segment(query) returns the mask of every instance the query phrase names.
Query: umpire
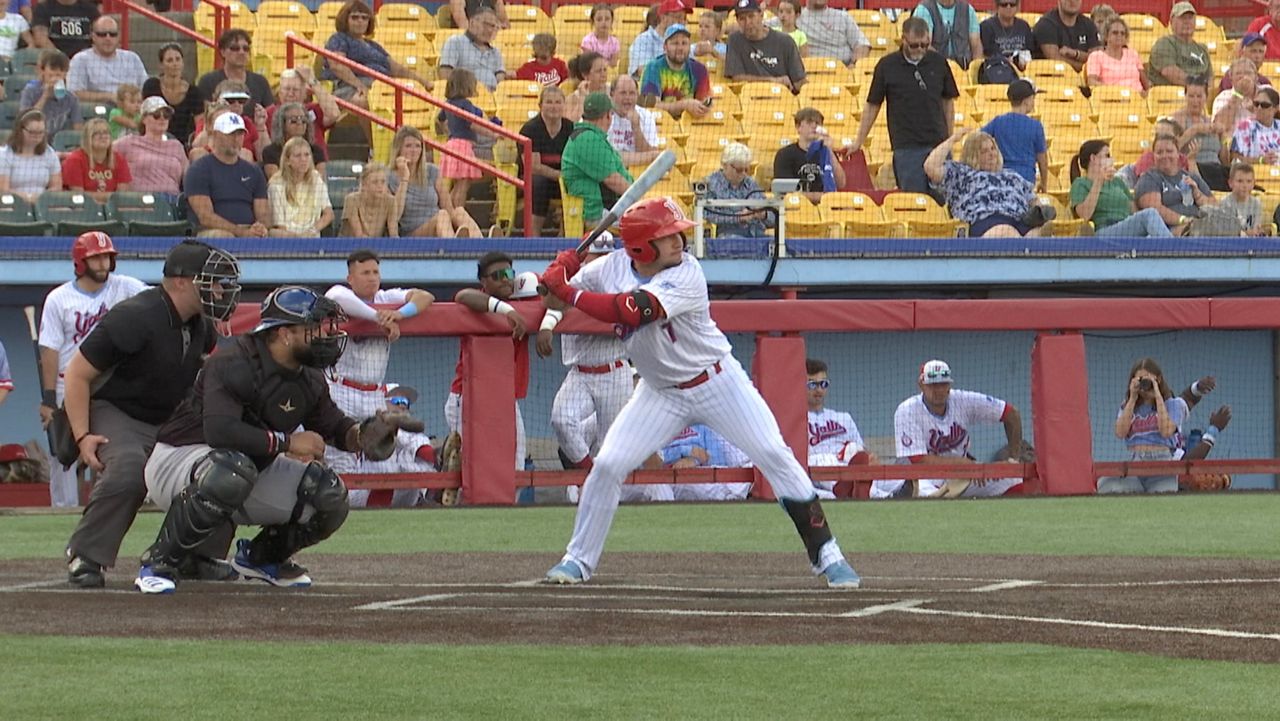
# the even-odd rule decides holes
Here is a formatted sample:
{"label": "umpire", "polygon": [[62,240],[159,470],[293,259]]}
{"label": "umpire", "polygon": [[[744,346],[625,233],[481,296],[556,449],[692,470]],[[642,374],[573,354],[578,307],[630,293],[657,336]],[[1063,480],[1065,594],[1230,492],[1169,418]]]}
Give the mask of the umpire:
{"label": "umpire", "polygon": [[83,462],[99,474],[82,516],[67,546],[70,584],[87,588],[104,586],[103,568],[114,565],[122,541],[147,493],[142,471],[155,442],[157,427],[166,420],[186,394],[216,340],[214,321],[225,321],[234,310],[240,292],[238,263],[232,255],[201,242],[187,241],[173,247],[166,256],[161,286],[144,291],[112,308],[74,354],[65,372],[65,404],[70,430]]}
{"label": "umpire", "polygon": [[[168,510],[155,543],[144,554],[135,587],[145,594],[173,593],[183,559],[218,530],[232,523],[265,526],[253,540],[239,539],[232,564],[242,576],[283,587],[305,587],[312,584],[306,569],[290,560],[295,552],[330,537],[344,522],[349,512],[347,491],[337,473],[322,464],[326,443],[350,452],[363,451],[368,456],[388,457],[360,444],[379,434],[390,437],[390,449],[394,449],[395,420],[375,432],[372,426],[386,419],[381,414],[359,424],[333,404],[322,370],[336,364],[345,347],[348,335],[338,328],[346,316],[335,302],[301,286],[283,286],[270,293],[262,304],[260,324],[209,360],[189,395],[159,431],[156,446],[144,470],[150,499]],[[409,418],[400,413],[386,418]]]}

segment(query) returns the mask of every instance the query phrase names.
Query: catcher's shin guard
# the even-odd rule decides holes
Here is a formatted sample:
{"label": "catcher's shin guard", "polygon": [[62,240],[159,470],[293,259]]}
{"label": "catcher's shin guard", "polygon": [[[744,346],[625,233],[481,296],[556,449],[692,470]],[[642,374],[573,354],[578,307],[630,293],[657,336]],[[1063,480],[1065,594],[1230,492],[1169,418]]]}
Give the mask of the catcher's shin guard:
{"label": "catcher's shin guard", "polygon": [[806,502],[783,498],[780,502],[791,518],[805,546],[812,565],[818,566],[820,549],[833,537],[826,520],[824,512],[817,497]]}
{"label": "catcher's shin guard", "polygon": [[252,461],[243,453],[225,449],[214,449],[192,467],[190,483],[172,503],[165,517],[156,541],[142,556],[142,564],[165,568],[175,567],[198,546],[217,532],[244,503],[251,493],[259,474]]}
{"label": "catcher's shin guard", "polygon": [[[292,520],[284,524],[267,526],[253,539],[249,560],[255,564],[282,563],[299,550],[316,544],[332,535],[345,521],[349,512],[348,493],[338,474],[327,467],[313,462],[304,471]],[[297,522],[307,504],[315,511],[306,523]]]}

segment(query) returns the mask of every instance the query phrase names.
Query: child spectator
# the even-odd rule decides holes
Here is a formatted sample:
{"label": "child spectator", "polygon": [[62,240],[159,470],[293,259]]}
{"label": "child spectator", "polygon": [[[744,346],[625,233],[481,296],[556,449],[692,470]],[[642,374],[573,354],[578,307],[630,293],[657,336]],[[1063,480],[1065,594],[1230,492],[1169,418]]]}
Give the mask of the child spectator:
{"label": "child spectator", "polygon": [[21,14],[17,12],[6,12],[4,5],[0,5],[0,60],[8,61],[15,54],[20,38],[23,42],[24,47],[32,47],[34,43],[30,31],[28,20]]}
{"label": "child spectator", "polygon": [[1253,195],[1255,183],[1255,171],[1251,164],[1239,162],[1231,165],[1228,182],[1231,192],[1220,201],[1220,206],[1233,212],[1239,220],[1242,228],[1247,235],[1254,236],[1268,235],[1268,230],[1264,225],[1264,217],[1260,199]]}
{"label": "child spectator", "polygon": [[[477,126],[466,118],[466,113],[483,118],[483,111],[468,99],[475,94],[476,82],[474,74],[465,69],[455,67],[446,84],[446,101],[465,114],[454,114],[441,111],[437,119],[437,131],[442,125],[447,127],[448,139],[444,147],[464,157],[475,158],[474,144],[478,137],[497,138],[493,132]],[[473,181],[482,177],[480,169],[466,163],[451,155],[442,154],[440,169],[443,177],[453,180],[450,194],[453,208],[464,208],[469,189]]]}
{"label": "child spectator", "polygon": [[808,57],[808,39],[806,33],[798,28],[797,21],[799,10],[798,0],[781,0],[777,6],[776,14],[780,31],[792,38],[796,45],[802,58]]}
{"label": "child spectator", "polygon": [[142,96],[140,88],[131,84],[123,83],[118,86],[116,94],[117,107],[111,110],[109,114],[110,128],[113,140],[131,134],[135,134],[139,132],[141,120],[141,108]]}
{"label": "child spectator", "polygon": [[[359,189],[348,194],[343,205],[343,216],[340,234],[345,237],[399,237],[399,222],[408,183],[399,183],[397,195],[391,195],[388,186],[388,168],[379,162],[366,165],[360,177]],[[397,157],[397,166],[403,166],[404,175],[408,175],[408,160]]]}
{"label": "child spectator", "polygon": [[304,137],[293,137],[284,146],[281,169],[268,183],[268,194],[272,215],[272,223],[269,232],[271,237],[316,237],[332,223],[334,215],[326,183],[316,170],[313,160],[311,144]]}
{"label": "child spectator", "polygon": [[1036,94],[1041,93],[1029,79],[1021,78],[1009,84],[1006,93],[1012,110],[993,119],[982,129],[994,138],[1004,159],[1005,168],[1017,172],[1032,183],[1036,183],[1037,167],[1041,170],[1039,187],[1043,192],[1049,173],[1045,131],[1040,121],[1032,116],[1035,111]]}
{"label": "child spectator", "polygon": [[40,54],[37,67],[37,76],[26,85],[21,92],[19,104],[20,111],[37,110],[42,113],[46,131],[50,139],[63,129],[79,129],[82,123],[80,105],[75,95],[67,90],[65,81],[69,68],[69,58],[59,50],[49,48]]}
{"label": "child spectator", "polygon": [[569,78],[569,71],[565,62],[555,56],[557,41],[554,35],[547,33],[538,33],[532,38],[531,43],[534,59],[527,62],[518,69],[515,76],[519,80],[536,82],[544,86],[557,86]]}
{"label": "child spectator", "polygon": [[694,56],[701,59],[705,63],[706,59],[713,58],[719,62],[723,62],[727,48],[726,43],[722,41],[724,16],[717,12],[707,11],[700,16],[698,23],[698,40],[694,45],[693,52]]}
{"label": "child spectator", "polygon": [[66,190],[85,191],[100,203],[105,203],[112,192],[129,190],[132,181],[130,169],[125,158],[114,152],[109,122],[101,118],[93,118],[85,123],[82,136],[81,147],[69,153],[62,163],[62,180]]}
{"label": "child spectator", "polygon": [[593,25],[592,32],[586,35],[580,43],[580,47],[584,52],[591,51],[598,53],[606,59],[611,67],[616,67],[620,58],[620,42],[617,36],[613,34],[614,13],[611,5],[604,4],[598,4],[593,7],[590,17]]}

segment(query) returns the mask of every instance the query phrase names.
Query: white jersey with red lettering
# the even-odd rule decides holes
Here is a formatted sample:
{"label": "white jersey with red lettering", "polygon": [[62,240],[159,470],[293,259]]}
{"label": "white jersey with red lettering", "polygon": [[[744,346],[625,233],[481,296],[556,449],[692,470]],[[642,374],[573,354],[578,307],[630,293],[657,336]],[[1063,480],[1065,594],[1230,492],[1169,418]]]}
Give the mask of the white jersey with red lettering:
{"label": "white jersey with red lettering", "polygon": [[[894,414],[894,421],[897,455],[901,458],[929,455],[948,457],[969,457],[970,428],[983,423],[1000,423],[1006,408],[1005,401],[985,394],[962,390],[951,390],[944,414],[940,416],[930,412],[920,393],[900,403]],[[882,497],[894,493],[904,482],[900,480],[875,482],[872,489],[872,497]],[[923,497],[938,489],[946,481],[937,479],[922,479],[919,483],[919,495]]]}
{"label": "white jersey with red lettering", "polygon": [[588,291],[615,294],[644,289],[656,297],[666,312],[666,318],[634,329],[619,326],[616,330],[641,377],[657,387],[672,387],[693,378],[726,356],[731,350],[730,343],[711,318],[706,280],[698,260],[686,253],[679,265],[663,270],[651,278],[642,278],[633,269],[630,256],[624,252],[614,252],[583,267],[570,283],[573,287]]}
{"label": "white jersey with red lettering", "polygon": [[[550,419],[560,448],[569,459],[577,463],[597,451],[604,434],[631,395],[633,388],[631,366],[624,360],[625,352],[622,342],[614,336],[563,334],[561,338],[561,357],[568,371],[553,401]],[[587,434],[584,421],[589,417],[595,417],[598,425],[602,424],[598,432]]]}
{"label": "white jersey with red lettering", "polygon": [[[865,449],[864,441],[856,424],[849,413],[824,408],[820,411],[808,411],[808,466],[839,466],[848,465],[850,460],[859,452]],[[814,481],[814,487],[824,491],[818,495],[823,498],[834,498],[835,481]]]}
{"label": "white jersey with red lettering", "polygon": [[58,352],[58,376],[56,388],[60,403],[63,391],[63,373],[81,343],[97,325],[110,308],[148,288],[141,280],[128,276],[112,273],[96,293],[87,293],[71,281],[59,285],[47,295],[44,302],[38,339],[39,345]]}
{"label": "white jersey with red lettering", "polygon": [[[88,293],[71,281],[58,286],[46,296],[43,307],[37,344],[58,352],[57,378],[55,384],[56,402],[61,405],[64,398],[64,372],[79,346],[112,307],[148,288],[147,284],[133,277],[112,273],[97,292]],[[80,502],[75,467],[64,469],[58,462],[50,465],[50,498],[52,507],[76,507]]]}
{"label": "white jersey with red lettering", "polygon": [[[766,478],[778,498],[807,503],[816,497],[811,480],[784,440],[774,415],[732,353],[730,343],[711,318],[706,280],[698,261],[686,253],[679,264],[646,278],[637,275],[627,252],[615,252],[583,267],[572,280],[572,286],[586,291],[614,294],[643,290],[651,293],[662,307],[665,317],[637,328],[619,326],[617,331],[642,380],[608,430],[583,487],[572,535],[561,563],[574,563],[584,581],[596,571],[626,476],[687,426],[702,422],[743,451]],[[811,567],[816,574],[845,559],[834,536],[818,549]]]}

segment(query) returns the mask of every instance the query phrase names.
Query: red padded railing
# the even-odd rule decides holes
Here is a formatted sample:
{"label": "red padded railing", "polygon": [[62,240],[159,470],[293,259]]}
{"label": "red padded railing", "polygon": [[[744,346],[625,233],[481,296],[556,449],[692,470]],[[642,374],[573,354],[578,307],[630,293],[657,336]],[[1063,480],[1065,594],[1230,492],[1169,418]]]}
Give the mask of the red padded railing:
{"label": "red padded railing", "polygon": [[214,38],[210,39],[190,28],[185,27],[162,15],[129,0],[103,0],[103,12],[118,12],[120,16],[120,42],[122,48],[129,49],[129,27],[129,13],[135,13],[149,19],[166,28],[188,37],[199,43],[215,49],[214,58],[214,68],[222,67],[222,58],[220,53],[216,52],[217,40],[230,25],[230,6],[214,0],[201,0],[215,8],[214,19],[215,25]]}
{"label": "red padded railing", "polygon": [[[389,76],[353,61],[290,33],[286,35],[286,67],[294,67],[295,45],[325,58],[332,63],[337,63],[395,88],[394,129],[404,125],[403,110],[403,96],[407,94],[449,113],[465,117],[469,121],[496,134],[514,140],[520,147],[523,158],[524,178],[515,177],[481,160],[466,157],[436,143],[430,143],[432,147],[447,155],[489,174],[501,181],[509,183],[522,191],[524,202],[523,221],[526,234],[532,226],[532,141],[525,136],[496,124],[485,118],[471,115],[422,91],[407,87]],[[361,117],[371,117],[362,112]]]}

